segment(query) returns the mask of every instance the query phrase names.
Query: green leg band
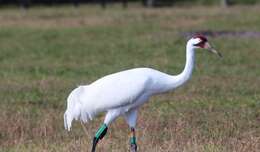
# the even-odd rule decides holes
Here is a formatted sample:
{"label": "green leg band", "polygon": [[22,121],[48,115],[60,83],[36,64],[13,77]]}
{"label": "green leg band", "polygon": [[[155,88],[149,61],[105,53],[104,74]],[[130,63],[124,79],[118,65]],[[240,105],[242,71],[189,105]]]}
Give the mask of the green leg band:
{"label": "green leg band", "polygon": [[136,144],[136,137],[131,137],[130,140],[131,145],[132,144]]}
{"label": "green leg band", "polygon": [[100,128],[98,130],[95,135],[96,138],[99,139],[102,133],[107,129],[107,125],[106,124],[102,124]]}

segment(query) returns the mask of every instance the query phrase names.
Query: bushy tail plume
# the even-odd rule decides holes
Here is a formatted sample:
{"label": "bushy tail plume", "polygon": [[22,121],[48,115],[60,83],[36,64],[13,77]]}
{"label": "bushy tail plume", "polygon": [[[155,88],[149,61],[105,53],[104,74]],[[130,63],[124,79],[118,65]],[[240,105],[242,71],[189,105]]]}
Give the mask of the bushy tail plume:
{"label": "bushy tail plume", "polygon": [[83,106],[83,104],[81,100],[81,95],[85,93],[86,93],[87,86],[79,86],[79,87],[73,90],[70,94],[67,100],[67,109],[65,113],[64,114],[64,127],[69,131],[70,131],[71,125],[73,120],[79,120],[79,119],[84,122],[87,122],[93,118],[92,114],[91,116],[91,111],[89,111],[87,107]]}
{"label": "bushy tail plume", "polygon": [[72,121],[70,118],[69,120],[65,111],[64,116],[64,126],[66,130],[70,131]]}

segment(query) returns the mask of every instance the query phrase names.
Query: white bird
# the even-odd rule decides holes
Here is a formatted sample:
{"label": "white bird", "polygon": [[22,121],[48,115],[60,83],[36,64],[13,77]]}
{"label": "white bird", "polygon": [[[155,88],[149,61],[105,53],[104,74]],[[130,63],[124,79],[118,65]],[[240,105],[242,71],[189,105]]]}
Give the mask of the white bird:
{"label": "white bird", "polygon": [[191,78],[195,60],[195,48],[203,48],[209,50],[214,53],[219,55],[221,58],[221,54],[212,48],[209,44],[205,36],[201,35],[195,35],[187,42],[186,49],[186,62],[184,70],[179,75],[171,75],[149,68],[136,68],[108,75],[101,78],[88,85],[79,86],[70,93],[67,100],[67,109],[64,115],[64,124],[66,129],[70,130],[73,119],[87,122],[93,119],[96,114],[102,112],[107,112],[105,118],[104,122],[94,136],[92,148],[92,152],[94,152],[98,141],[104,137],[107,131],[108,127],[114,120],[120,116],[123,116],[130,127],[132,135],[130,139],[130,147],[133,151],[137,150],[135,131],[138,108],[146,102],[148,101],[151,96],[173,90],[181,86]]}

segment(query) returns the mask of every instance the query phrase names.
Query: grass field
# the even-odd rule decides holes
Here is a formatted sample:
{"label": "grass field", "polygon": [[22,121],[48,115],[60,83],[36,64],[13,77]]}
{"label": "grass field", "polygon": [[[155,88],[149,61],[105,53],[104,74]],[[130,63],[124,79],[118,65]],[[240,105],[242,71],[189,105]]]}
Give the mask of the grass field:
{"label": "grass field", "polygon": [[[82,6],[77,9],[67,6],[46,8],[42,7],[33,8],[27,11],[11,8],[0,10],[0,122],[0,151],[9,152],[81,152],[90,150],[92,137],[105,116],[101,115],[91,123],[85,124],[88,131],[84,132],[80,123],[74,123],[71,133],[66,132],[63,127],[63,116],[66,106],[66,98],[70,91],[80,84],[87,84],[107,74],[135,67],[151,67],[167,73],[178,74],[183,69],[185,60],[185,44],[187,39],[179,33],[204,30],[221,31],[260,31],[260,6],[238,6],[227,9],[197,6],[193,8],[179,8],[147,9],[137,6],[131,6],[127,9],[123,9],[119,6],[114,5],[103,11],[97,6]],[[209,41],[219,50],[223,53],[224,58],[220,59],[216,56],[205,51],[198,50],[196,56],[196,67],[191,81],[185,86],[173,92],[154,97],[140,109],[138,122],[137,137],[140,152],[257,152],[260,148],[260,51],[259,37],[223,37],[209,37]],[[110,128],[107,135],[97,147],[97,151],[122,152],[127,151],[129,144],[128,127],[121,117]]]}

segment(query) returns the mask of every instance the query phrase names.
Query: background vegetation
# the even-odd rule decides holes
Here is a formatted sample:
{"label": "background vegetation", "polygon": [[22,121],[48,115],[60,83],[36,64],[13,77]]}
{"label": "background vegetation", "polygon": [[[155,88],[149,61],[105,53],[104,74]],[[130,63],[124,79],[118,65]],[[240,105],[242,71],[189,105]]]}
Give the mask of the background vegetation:
{"label": "background vegetation", "polygon": [[[98,6],[82,6],[77,9],[67,6],[47,8],[43,7],[32,8],[26,11],[10,8],[0,10],[0,135],[0,151],[10,152],[69,151],[89,151],[93,135],[104,118],[102,114],[91,123],[86,124],[86,132],[84,132],[79,122],[74,123],[71,133],[66,132],[63,127],[63,114],[66,107],[66,98],[70,91],[80,84],[87,84],[107,74],[135,67],[151,67],[172,74],[178,74],[184,67],[186,38],[183,33],[205,30],[216,31],[251,31],[255,32],[260,30],[259,6],[240,6],[224,9],[217,7],[205,7],[199,6],[193,7],[153,9],[145,9],[136,5],[131,6],[127,9],[122,9],[121,6],[113,5],[105,11]],[[221,60],[214,55],[199,49],[196,56],[197,63],[192,80],[185,86],[173,92],[155,97],[141,108],[138,121],[137,136],[140,151],[159,152],[196,152],[257,152],[260,148],[260,69],[259,36],[241,35],[237,36],[227,35],[225,36],[208,37],[213,46],[222,52],[225,57]],[[110,128],[107,135],[98,146],[97,150],[118,152],[127,151],[128,147],[128,135],[129,131],[125,122],[120,118]]]}
{"label": "background vegetation", "polygon": [[[106,1],[108,3],[123,2],[124,1],[131,2],[135,2],[144,3],[142,2],[152,3],[156,5],[178,5],[182,4],[189,5],[202,5],[200,4],[207,5],[218,5],[222,2],[220,1],[226,1],[230,4],[256,4],[260,2],[260,0],[103,0]],[[0,4],[5,4],[3,5],[10,4],[22,4],[26,6],[29,5],[37,5],[41,4],[54,5],[68,3],[80,4],[85,3],[99,3],[102,1],[100,0],[0,0]]]}

